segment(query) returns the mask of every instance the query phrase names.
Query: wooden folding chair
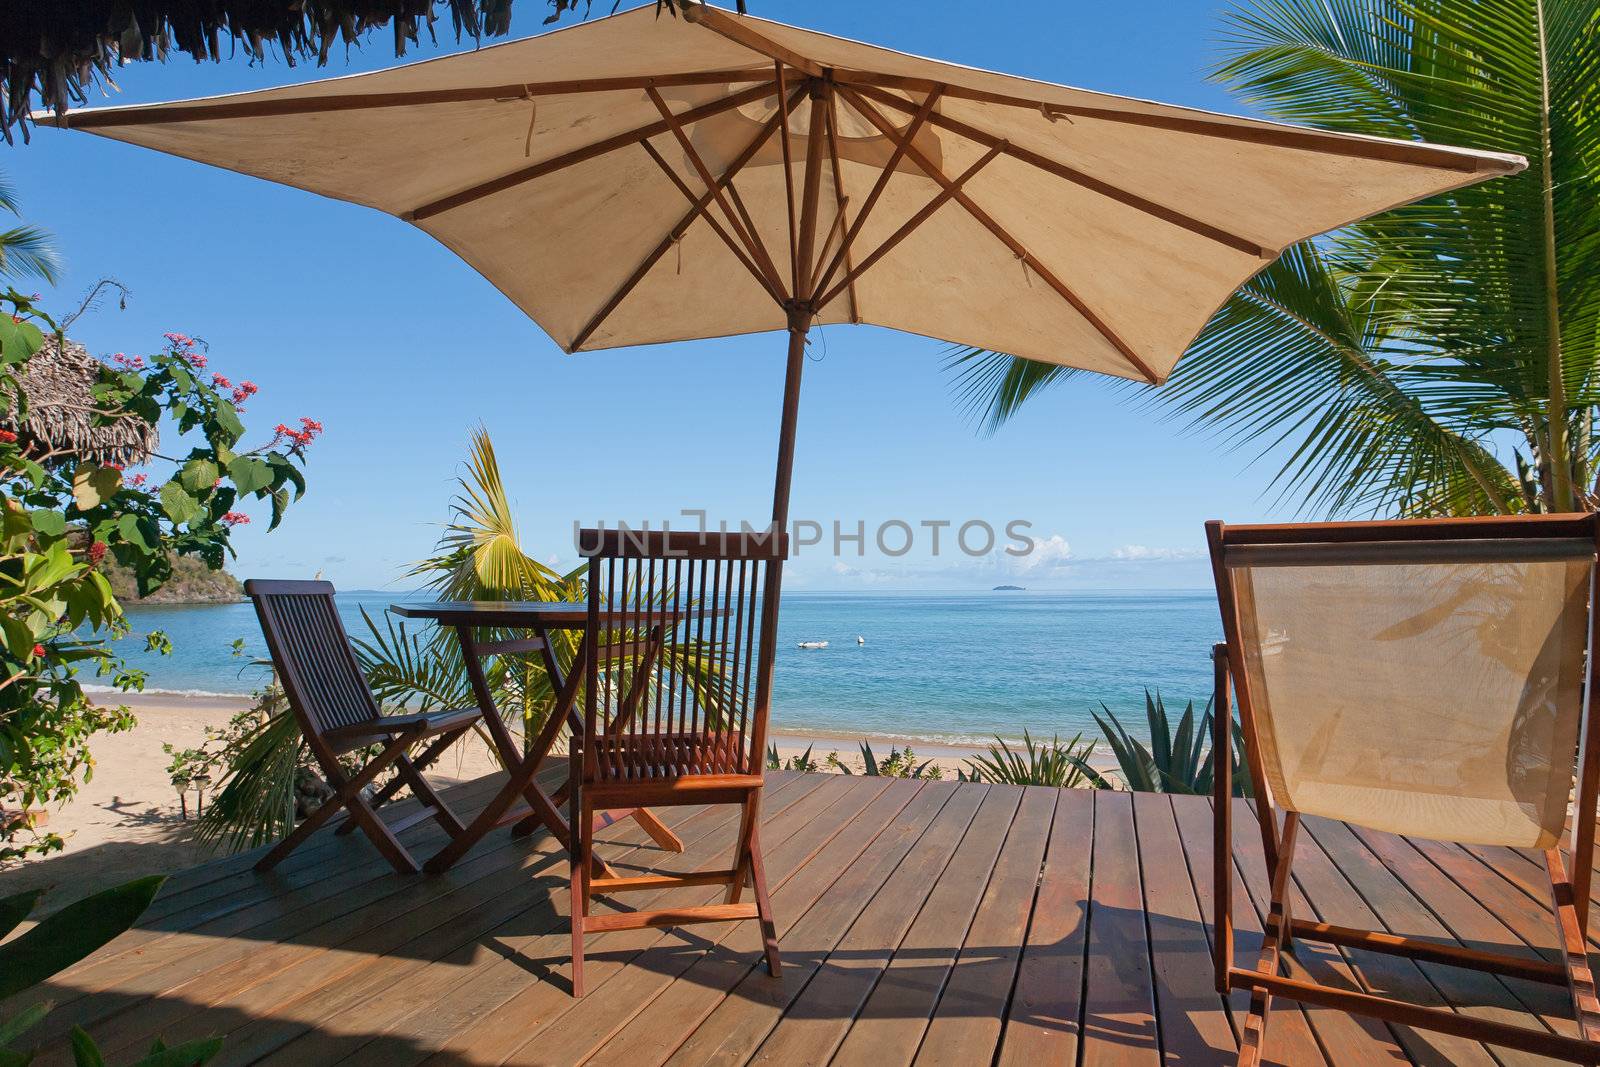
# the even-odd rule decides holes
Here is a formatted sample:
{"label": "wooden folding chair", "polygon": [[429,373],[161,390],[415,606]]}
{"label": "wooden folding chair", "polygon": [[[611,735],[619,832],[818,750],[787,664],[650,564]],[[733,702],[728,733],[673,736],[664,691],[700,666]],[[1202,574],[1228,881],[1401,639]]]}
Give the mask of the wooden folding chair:
{"label": "wooden folding chair", "polygon": [[[588,557],[588,624],[583,661],[584,734],[572,753],[569,825],[579,829],[570,867],[573,994],[583,996],[584,935],[588,932],[746,919],[760,921],[768,973],[778,976],[780,957],[760,846],[758,826],[781,569],[788,542],[782,533],[710,534],[588,530],[580,533],[580,547]],[[681,875],[594,876],[591,863],[596,811],[702,804],[739,804],[743,810],[731,864],[728,868]],[[707,885],[728,886],[723,904],[591,914],[590,901],[595,895]],[[753,887],[754,903],[740,902],[746,881]]]}
{"label": "wooden folding chair", "polygon": [[[1592,628],[1600,522],[1594,514],[1526,517],[1246,526],[1206,525],[1227,643],[1216,646],[1214,947],[1217,989],[1251,991],[1238,1063],[1259,1063],[1272,997],[1277,996],[1580,1063],[1600,1063],[1600,1009],[1586,951],[1600,765],[1588,698],[1597,679]],[[1333,925],[1290,913],[1291,882],[1298,827],[1304,815],[1326,816],[1378,830],[1449,842],[1539,850],[1549,877],[1558,962]],[[1579,1036],[1474,1016],[1285,976],[1278,965],[1295,937],[1568,986]],[[1233,966],[1229,679],[1235,689],[1270,884],[1265,940],[1253,970]],[[1577,790],[1569,873],[1560,849],[1575,780]]]}
{"label": "wooden folding chair", "polygon": [[[253,601],[278,678],[307,743],[334,794],[256,864],[256,871],[268,872],[341,810],[349,812],[340,834],[360,828],[399,873],[415,873],[421,868],[395,835],[431,817],[453,838],[463,832],[463,824],[420,773],[482,717],[478,708],[383,716],[359,669],[335,605],[333,585],[322,581],[282,581],[251,579],[245,583],[245,592]],[[419,811],[386,826],[375,810],[408,785],[421,804]],[[341,755],[373,745],[382,745],[381,751],[351,776],[340,763]],[[363,792],[391,767],[395,777],[370,799]],[[431,742],[415,761],[407,754],[413,745],[432,738]]]}

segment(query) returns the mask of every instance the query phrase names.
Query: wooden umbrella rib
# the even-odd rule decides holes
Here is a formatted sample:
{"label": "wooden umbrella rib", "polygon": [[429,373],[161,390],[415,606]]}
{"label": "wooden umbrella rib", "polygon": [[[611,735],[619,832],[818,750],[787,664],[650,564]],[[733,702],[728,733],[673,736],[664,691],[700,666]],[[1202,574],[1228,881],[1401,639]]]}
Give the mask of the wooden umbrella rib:
{"label": "wooden umbrella rib", "polygon": [[768,58],[782,63],[813,77],[822,77],[826,73],[821,64],[774,41],[755,28],[751,20],[736,18],[707,4],[690,3],[682,6],[686,21],[706,27],[727,39]]}
{"label": "wooden umbrella rib", "polygon": [[88,129],[242,118],[275,117],[490,100],[521,100],[533,97],[636,90],[648,88],[763,81],[771,78],[766,70],[718,70],[646,77],[599,78],[380,93],[357,93],[322,97],[241,101],[230,103],[164,105],[156,107],[81,111],[49,116],[42,121],[65,128]]}
{"label": "wooden umbrella rib", "polygon": [[[512,172],[419,206],[400,216],[414,223],[597,157],[667,131],[670,127],[663,119],[610,137],[542,162]],[[675,118],[681,123],[693,123],[772,95],[775,90],[773,83],[766,82],[683,112]]]}
{"label": "wooden umbrella rib", "polygon": [[[575,351],[581,347],[637,286],[655,265],[686,232],[696,219],[704,213],[711,203],[712,194],[708,191],[693,199],[689,210],[601,307],[569,344],[568,351]],[[780,115],[775,113],[751,142],[732,162],[718,181],[728,183],[758,152],[778,127]],[[803,87],[791,93],[791,103],[803,92]],[[765,290],[772,292],[764,277],[757,277]]]}
{"label": "wooden umbrella rib", "polygon": [[[827,102],[827,142],[836,197],[836,219],[818,256],[815,270],[807,290],[813,293],[818,292],[826,253],[835,233],[841,237],[840,250],[845,253],[844,264],[847,271],[852,270],[853,265],[842,242],[847,220],[848,197],[844,191],[842,167],[838,141],[836,94],[830,92]],[[856,288],[852,280],[848,288],[850,320],[855,324],[861,321]]]}
{"label": "wooden umbrella rib", "polygon": [[818,283],[818,287],[826,288],[841,265],[845,263],[847,255],[905,153],[905,144],[913,141],[941,95],[937,87],[924,99],[907,127],[902,141],[896,141],[888,161],[880,169],[879,175],[839,248]]}
{"label": "wooden umbrella rib", "polygon": [[[1008,143],[1007,155],[1113,200],[1217,242],[1262,259],[1274,259],[1279,251],[1136,194],[1034,151]],[[985,146],[991,145],[1001,140],[998,136],[942,114],[930,114],[929,121],[946,130]],[[913,105],[881,89],[861,85],[859,95],[848,89],[855,100],[864,96],[901,111],[912,111]],[[841,84],[841,93],[848,90]]]}
{"label": "wooden umbrella rib", "polygon": [[782,131],[781,144],[787,213],[787,225],[791,265],[793,272],[791,291],[799,291],[797,247],[797,228],[795,192],[792,172],[793,168],[792,151],[790,143],[790,106],[786,89],[786,78],[782,60],[775,60],[775,83],[778,89],[778,108]]}
{"label": "wooden umbrella rib", "polygon": [[[770,278],[750,259],[738,240],[728,233],[725,227],[705,210],[696,211],[726,244],[735,256],[781,306],[784,299],[780,291],[774,290]],[[676,173],[666,159],[645,139],[640,145],[692,205],[699,203],[693,191]]]}
{"label": "wooden umbrella rib", "polygon": [[703,183],[727,218],[729,224],[758,264],[767,273],[772,289],[782,293],[783,286],[776,267],[747,213],[742,218],[729,203],[728,190],[714,178],[705,162],[685,131],[679,117],[673,114],[663,97],[655,89],[648,89],[647,93]]}
{"label": "wooden umbrella rib", "polygon": [[[908,141],[904,141],[907,156],[931,178],[944,187],[971,216],[988,230],[1099,332],[1148,383],[1155,384],[1161,380],[1154,371],[1111,326],[1004,227],[957,187],[952,188],[952,183],[922,151]],[[885,117],[851,89],[841,86],[839,93],[871,123],[893,141],[900,136]],[[1004,151],[1005,141],[990,146],[990,151]]]}
{"label": "wooden umbrella rib", "polygon": [[915,230],[949,200],[959,197],[961,188],[999,154],[1003,151],[1003,143],[989,147],[988,151],[955,179],[949,179],[940,174],[941,191],[875,249],[852,271],[837,283],[816,304],[818,309],[826,305]]}
{"label": "wooden umbrella rib", "polygon": [[1105,107],[1061,103],[1013,96],[922,79],[871,72],[835,70],[835,79],[841,84],[861,88],[894,89],[925,92],[937,84],[951,97],[1024,109],[1052,116],[1072,116],[1298,150],[1344,155],[1389,162],[1473,172],[1486,168],[1508,172],[1519,169],[1514,163],[1437,146],[1388,140],[1352,138],[1325,131],[1294,127],[1241,125],[1217,116],[1156,114]]}

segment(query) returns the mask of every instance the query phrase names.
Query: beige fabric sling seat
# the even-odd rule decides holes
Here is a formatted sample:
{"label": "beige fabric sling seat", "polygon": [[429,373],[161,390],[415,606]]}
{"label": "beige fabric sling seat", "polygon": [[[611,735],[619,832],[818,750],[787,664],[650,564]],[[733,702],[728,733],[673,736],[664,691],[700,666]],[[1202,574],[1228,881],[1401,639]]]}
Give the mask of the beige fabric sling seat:
{"label": "beige fabric sling seat", "polygon": [[[1600,1062],[1600,1012],[1582,945],[1593,856],[1596,762],[1585,726],[1597,536],[1596,519],[1587,515],[1273,526],[1207,524],[1227,642],[1217,647],[1217,708],[1227,709],[1229,678],[1237,688],[1240,719],[1272,883],[1268,939],[1254,971],[1232,967],[1229,851],[1231,844],[1228,714],[1217,716],[1218,989],[1249,988],[1253,995],[1239,1062],[1257,1062],[1272,993],[1583,1062]],[[1290,916],[1288,889],[1299,820],[1318,815],[1388,832],[1457,843],[1536,849],[1544,852],[1562,941],[1578,945],[1567,966],[1538,966],[1500,954],[1330,926]],[[1430,1009],[1279,976],[1278,953],[1294,935],[1564,983],[1572,988],[1582,1039]],[[1580,747],[1584,750],[1571,879],[1558,850],[1565,832]]]}

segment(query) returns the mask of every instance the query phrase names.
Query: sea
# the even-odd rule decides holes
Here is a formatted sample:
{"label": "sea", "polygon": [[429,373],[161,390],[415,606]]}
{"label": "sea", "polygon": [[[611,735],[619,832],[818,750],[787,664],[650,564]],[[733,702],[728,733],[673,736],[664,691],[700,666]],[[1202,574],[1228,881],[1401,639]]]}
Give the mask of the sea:
{"label": "sea", "polygon": [[[1221,633],[1214,592],[1174,591],[1038,593],[1025,591],[854,593],[786,592],[781,609],[772,719],[776,731],[834,738],[873,737],[910,743],[969,746],[1000,738],[1099,736],[1090,714],[1107,707],[1142,735],[1146,689],[1160,693],[1174,718],[1190,700],[1203,708],[1211,689],[1210,647]],[[267,654],[250,604],[135,606],[127,609],[134,632],[118,649],[147,675],[146,691],[200,694],[247,694],[264,683],[263,669],[250,663]],[[387,591],[352,591],[337,597],[346,628],[354,636],[368,632],[362,609],[379,622],[389,604],[428,596]],[[166,657],[143,652],[143,633],[164,630],[174,649]],[[827,648],[801,649],[800,642],[828,641]],[[243,655],[234,655],[234,640],[243,639]]]}

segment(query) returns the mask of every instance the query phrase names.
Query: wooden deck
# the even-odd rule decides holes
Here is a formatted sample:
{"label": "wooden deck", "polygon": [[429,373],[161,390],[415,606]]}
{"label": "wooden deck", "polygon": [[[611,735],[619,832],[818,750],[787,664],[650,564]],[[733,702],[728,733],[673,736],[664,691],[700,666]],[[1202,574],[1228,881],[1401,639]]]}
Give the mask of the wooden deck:
{"label": "wooden deck", "polygon": [[[395,876],[360,836],[316,839],[267,878],[236,857],[176,875],[136,930],[52,982],[43,1063],[67,1063],[65,1028],[79,1022],[98,1039],[112,1064],[129,1061],[159,1034],[169,1041],[225,1033],[224,1062],[296,1065],[723,1064],[1209,1064],[1232,1063],[1242,1002],[1213,992],[1203,915],[1210,912],[1210,807],[1203,798],[776,773],[769,778],[763,835],[786,963],[781,983],[762,972],[755,924],[619,932],[592,938],[587,999],[568,996],[562,856],[547,837],[517,842],[498,832],[446,876]],[[1509,850],[1438,847],[1311,820],[1296,864],[1300,915],[1529,952],[1554,942],[1535,861]],[[1531,1012],[1569,1033],[1564,990],[1369,954],[1301,945],[1294,965],[1323,979],[1521,1022]],[[1275,1063],[1513,1064],[1530,1057],[1288,1005],[1274,1012],[1268,1036]],[[732,846],[735,812],[732,808],[664,811],[689,848],[683,856],[662,853],[628,823],[606,832],[604,851],[611,864],[681,869],[711,865]],[[1235,866],[1254,890],[1265,884],[1257,837],[1240,832]],[[1260,898],[1239,913],[1241,959],[1254,960]],[[494,783],[486,778],[451,791],[459,809],[481,803]],[[430,823],[405,835],[424,851],[438,840]]]}

